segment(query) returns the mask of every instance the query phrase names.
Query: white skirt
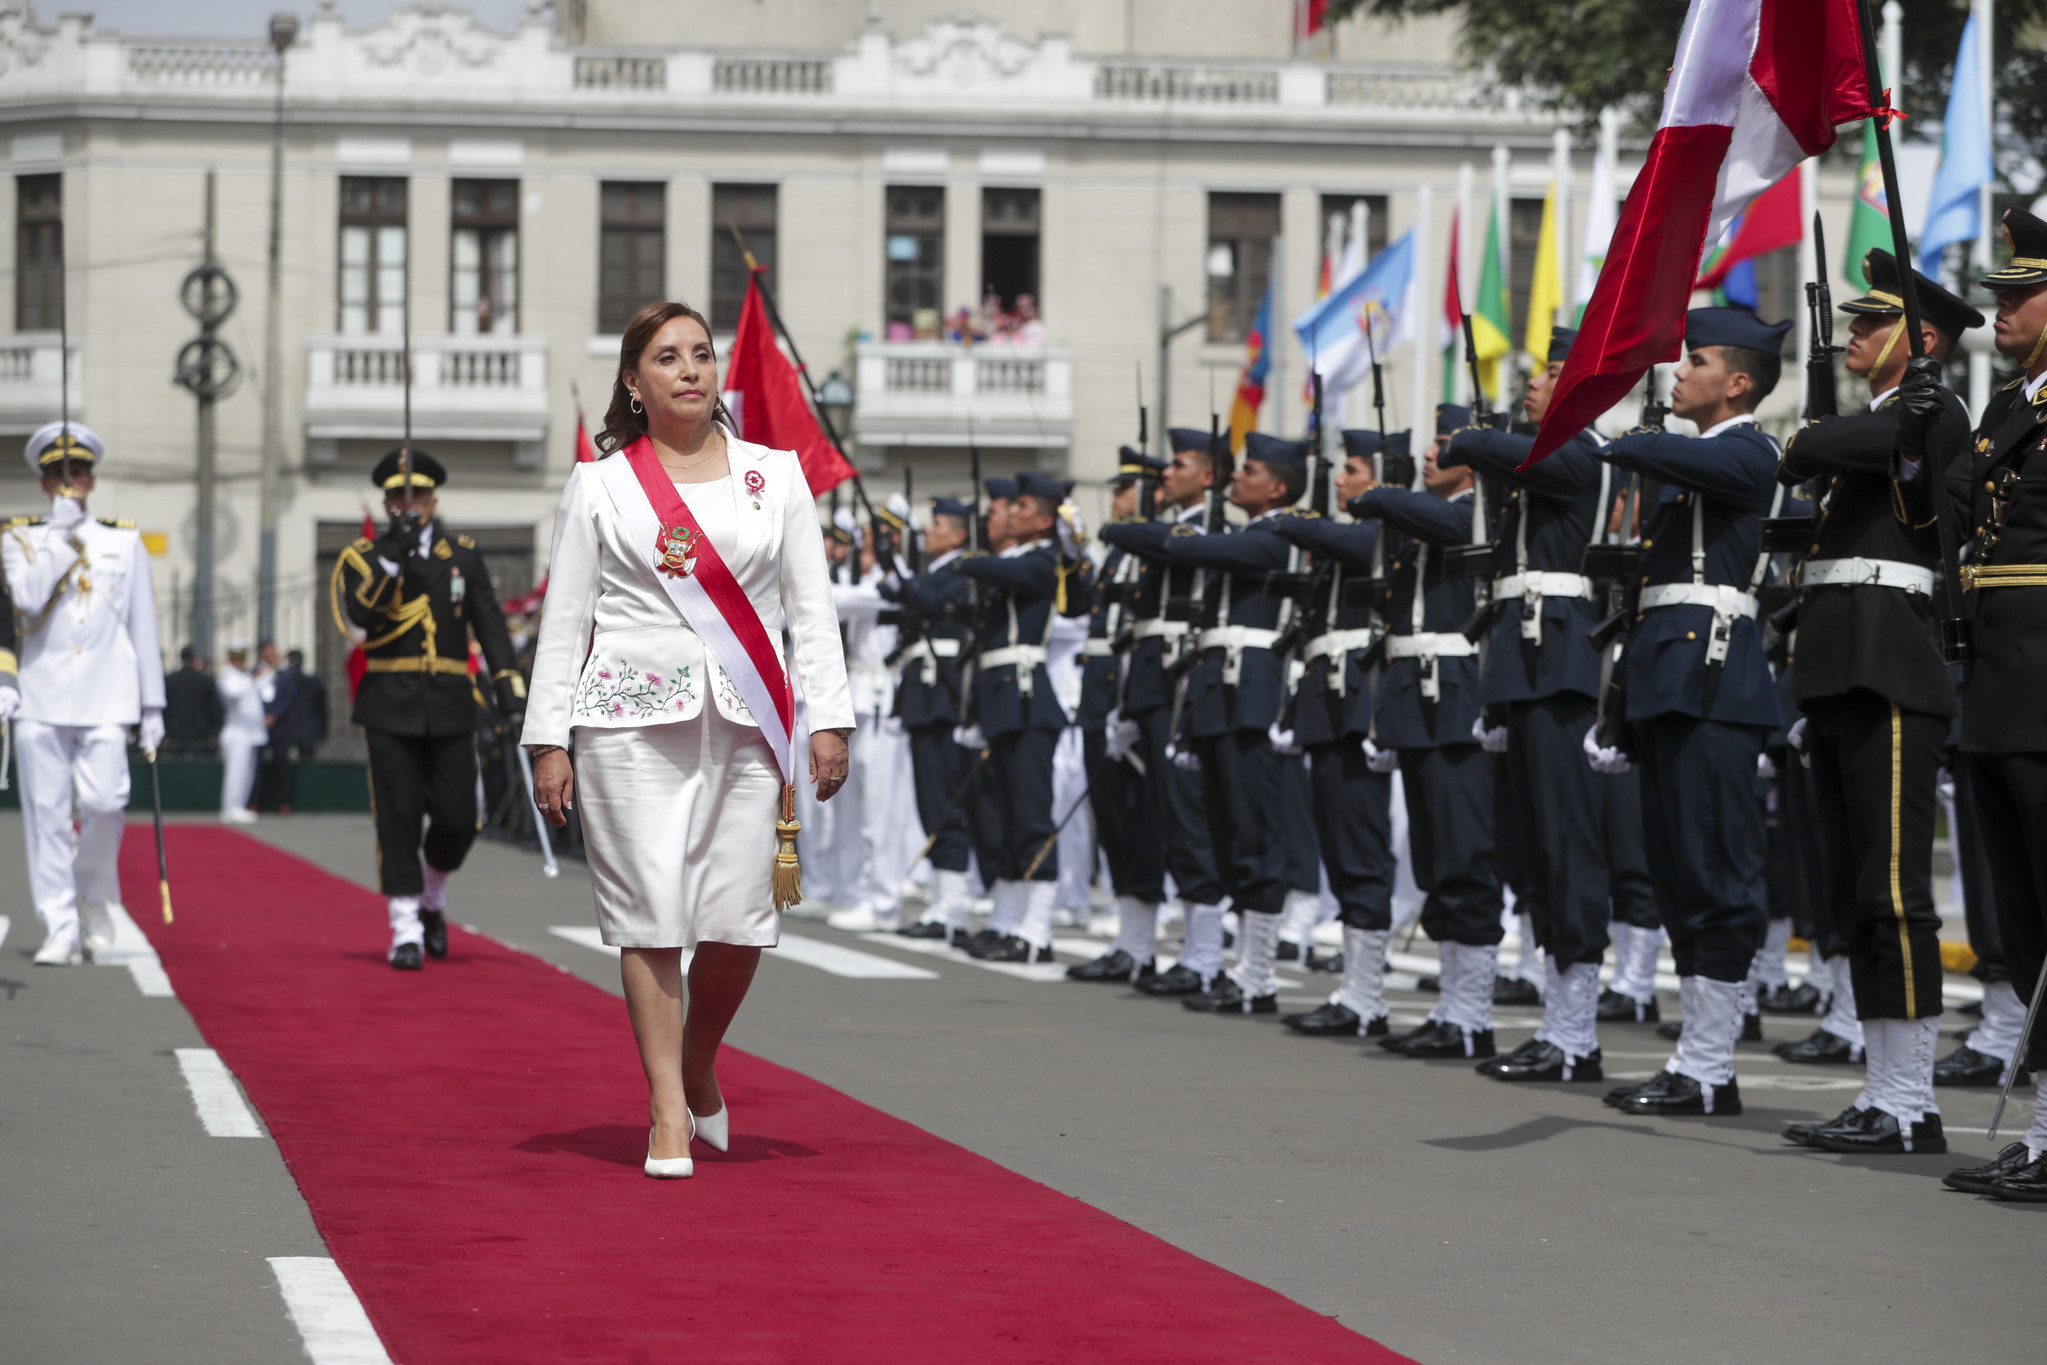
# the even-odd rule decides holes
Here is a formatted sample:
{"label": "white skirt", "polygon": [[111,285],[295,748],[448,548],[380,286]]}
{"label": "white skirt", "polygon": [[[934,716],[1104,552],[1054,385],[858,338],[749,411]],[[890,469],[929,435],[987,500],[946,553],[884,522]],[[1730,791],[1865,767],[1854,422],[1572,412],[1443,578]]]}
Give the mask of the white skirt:
{"label": "white skirt", "polygon": [[733,722],[707,704],[695,719],[668,724],[615,729],[575,728],[575,791],[603,943],[625,948],[688,948],[704,941],[773,948],[779,941],[779,916],[772,903],[772,872],[781,781],[772,751],[758,729]]}

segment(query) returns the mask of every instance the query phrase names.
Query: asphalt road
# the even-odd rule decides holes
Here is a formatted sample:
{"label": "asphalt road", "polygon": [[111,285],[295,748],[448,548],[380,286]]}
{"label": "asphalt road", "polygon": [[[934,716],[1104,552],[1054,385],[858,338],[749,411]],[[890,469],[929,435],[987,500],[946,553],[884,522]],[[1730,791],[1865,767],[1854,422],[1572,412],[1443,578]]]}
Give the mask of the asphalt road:
{"label": "asphalt road", "polygon": [[[1945,1191],[1938,1174],[1982,1155],[1992,1092],[1941,1092],[1952,1154],[1860,1160],[1788,1147],[1777,1134],[1784,1120],[1837,1112],[1855,1093],[1859,1072],[1789,1066],[1746,1044],[1739,1062],[1747,1112],[1737,1119],[1625,1120],[1597,1102],[1605,1086],[1513,1087],[1475,1077],[1465,1064],[1407,1062],[1361,1042],[1297,1039],[1268,1020],[1203,1018],[1118,988],[1034,980],[792,921],[790,934],[933,970],[934,979],[850,979],[772,952],[729,1039],[1157,1234],[1423,1361],[1777,1360],[1790,1352],[1846,1354],[1861,1362],[2032,1358],[2041,1328],[2036,1257],[2047,1207],[1998,1204]],[[0,967],[0,1360],[226,1362],[304,1359],[264,1257],[324,1255],[303,1203],[268,1139],[211,1138],[201,1129],[171,1049],[201,1045],[177,1001],[147,997],[115,966],[53,971],[27,965],[39,934],[20,889],[0,900],[13,919]],[[616,960],[551,930],[593,925],[586,874],[574,863],[549,883],[531,854],[482,843],[451,889],[451,916],[617,993]],[[251,832],[338,874],[374,882],[367,819],[338,816],[267,819]],[[1669,1051],[1649,1028],[1605,1030],[1608,1074],[1653,1071]],[[25,887],[16,816],[0,818],[0,886]],[[1289,1008],[1317,1004],[1332,979],[1293,973]],[[1534,1011],[1501,1011],[1502,1048],[1526,1038]],[[1769,1019],[1769,1041],[1804,1036],[1813,1020]],[[1430,998],[1397,993],[1395,1015],[1423,1013]]]}

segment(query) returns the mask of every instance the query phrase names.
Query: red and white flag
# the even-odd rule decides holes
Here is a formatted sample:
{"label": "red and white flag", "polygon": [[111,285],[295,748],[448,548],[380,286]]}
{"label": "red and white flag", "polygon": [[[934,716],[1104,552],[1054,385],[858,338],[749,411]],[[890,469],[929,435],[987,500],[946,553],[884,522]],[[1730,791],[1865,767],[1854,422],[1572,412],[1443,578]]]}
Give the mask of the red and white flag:
{"label": "red and white flag", "polygon": [[1872,115],[1857,0],[1692,0],[1666,87],[1662,118],[1624,207],[1598,280],[1528,462],[1542,459],[1622,399],[1651,365],[1679,357],[1685,314],[1703,250],[1749,202],[1805,159],[1831,148],[1838,126]]}
{"label": "red and white flag", "polygon": [[778,347],[756,276],[751,277],[724,377],[723,400],[739,426],[736,434],[748,442],[796,452],[813,496],[820,496],[856,474],[853,468],[825,434],[807,400],[798,369]]}

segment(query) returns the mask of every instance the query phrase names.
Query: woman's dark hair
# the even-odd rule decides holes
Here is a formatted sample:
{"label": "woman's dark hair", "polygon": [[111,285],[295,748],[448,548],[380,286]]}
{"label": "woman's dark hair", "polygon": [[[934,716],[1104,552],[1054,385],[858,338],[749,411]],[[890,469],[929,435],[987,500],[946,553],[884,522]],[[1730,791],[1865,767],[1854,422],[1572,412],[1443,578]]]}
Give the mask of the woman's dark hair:
{"label": "woman's dark hair", "polygon": [[[628,321],[622,335],[619,364],[603,426],[595,444],[603,455],[626,447],[647,433],[647,420],[644,410],[635,413],[632,408],[632,396],[624,382],[625,372],[637,370],[643,351],[669,322],[684,317],[694,320],[710,339],[713,331],[705,316],[683,302],[659,301],[645,304]],[[713,418],[736,435],[736,424],[720,398],[714,400]],[[715,362],[715,340],[710,341]]]}

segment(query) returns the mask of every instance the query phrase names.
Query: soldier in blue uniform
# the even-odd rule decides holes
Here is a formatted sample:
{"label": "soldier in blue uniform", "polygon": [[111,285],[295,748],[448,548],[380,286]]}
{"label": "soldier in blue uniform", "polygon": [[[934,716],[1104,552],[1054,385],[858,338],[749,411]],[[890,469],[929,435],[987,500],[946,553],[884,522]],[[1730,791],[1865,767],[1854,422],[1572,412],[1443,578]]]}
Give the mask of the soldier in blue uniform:
{"label": "soldier in blue uniform", "polygon": [[1207,492],[1214,479],[1207,432],[1176,427],[1166,433],[1173,457],[1160,475],[1159,516],[1152,529],[1128,530],[1145,523],[1123,523],[1104,528],[1103,541],[1140,557],[1129,612],[1130,640],[1112,725],[1119,748],[1126,748],[1141,760],[1148,805],[1163,843],[1165,861],[1184,912],[1183,943],[1175,966],[1137,983],[1139,991],[1158,996],[1187,996],[1205,991],[1224,967],[1223,889],[1217,870],[1200,773],[1188,762],[1176,762],[1173,738],[1178,683],[1193,658],[1196,621],[1168,617],[1168,604],[1193,604],[1204,579],[1198,571],[1167,563],[1159,544],[1179,526],[1200,534]]}
{"label": "soldier in blue uniform", "polygon": [[[1384,630],[1371,599],[1375,549],[1382,529],[1376,521],[1290,516],[1274,521],[1280,535],[1315,555],[1314,581],[1301,630],[1303,671],[1290,704],[1292,737],[1309,755],[1314,828],[1343,929],[1342,982],[1327,1002],[1313,1011],[1284,1017],[1285,1026],[1308,1036],[1384,1036],[1389,1028],[1383,981],[1391,932],[1395,860],[1391,845],[1391,772],[1372,768],[1362,747],[1372,731],[1374,645]],[[1345,459],[1336,494],[1345,505],[1378,483],[1375,456],[1389,471],[1411,463],[1408,431],[1384,439],[1375,430],[1343,430]]]}
{"label": "soldier in blue uniform", "polygon": [[[1505,818],[1517,829],[1535,938],[1546,957],[1543,1023],[1526,1044],[1477,1068],[1502,1081],[1602,1080],[1596,1024],[1600,966],[1609,942],[1610,892],[1606,865],[1605,780],[1582,761],[1582,743],[1596,720],[1601,662],[1588,636],[1600,616],[1592,580],[1579,572],[1585,548],[1595,532],[1614,481],[1594,432],[1582,430],[1540,463],[1522,471],[1534,438],[1474,425],[1455,434],[1437,459],[1446,468],[1464,466],[1512,485],[1493,547],[1493,622],[1479,687],[1480,703],[1506,731],[1501,767],[1507,790]],[[1523,405],[1531,421],[1540,424],[1576,331],[1554,328],[1545,370],[1530,376]]]}
{"label": "soldier in blue uniform", "polygon": [[[1932,1085],[1943,972],[1932,878],[1937,776],[1955,707],[1935,618],[1940,557],[1936,523],[1940,498],[1930,461],[1916,460],[1911,480],[1898,479],[1898,437],[1908,409],[1931,427],[1924,439],[1953,456],[1967,449],[1969,420],[1959,400],[1930,377],[1908,376],[1899,266],[1889,252],[1872,250],[1863,261],[1869,292],[1841,306],[1853,316],[1846,368],[1865,379],[1873,396],[1864,411],[1820,418],[1790,438],[1777,475],[1781,483],[1814,486],[1820,501],[1808,557],[1802,561],[1792,693],[1804,715],[1803,746],[1811,761],[1825,909],[1845,951],[1868,1060],[1868,1082],[1854,1103],[1831,1122],[1791,1125],[1786,1138],[1806,1146],[1863,1153],[1939,1152],[1947,1149]],[[1926,354],[1943,360],[1982,318],[1978,311],[1922,275],[1915,278]]]}
{"label": "soldier in blue uniform", "polygon": [[1149,549],[1174,566],[1207,571],[1211,580],[1197,642],[1199,654],[1187,677],[1180,739],[1198,758],[1217,867],[1240,916],[1241,934],[1237,968],[1184,1002],[1191,1010],[1230,1014],[1277,1013],[1276,962],[1281,913],[1289,887],[1288,851],[1281,826],[1286,759],[1273,748],[1269,734],[1283,702],[1284,668],[1273,648],[1288,625],[1293,602],[1270,589],[1269,575],[1287,569],[1294,553],[1274,525],[1300,496],[1307,482],[1307,445],[1253,432],[1247,437],[1246,458],[1230,483],[1229,500],[1251,518],[1241,532],[1203,536],[1190,526],[1128,525],[1104,528],[1109,543]]}
{"label": "soldier in blue uniform", "polygon": [[[1118,707],[1129,633],[1128,618],[1145,561],[1113,545],[1098,569],[1083,656],[1081,697],[1078,712],[1097,840],[1108,867],[1119,918],[1117,939],[1100,958],[1068,969],[1069,979],[1142,983],[1156,976],[1154,947],[1159,906],[1164,900],[1164,847],[1147,797],[1144,761],[1127,742],[1127,735],[1108,733]],[[1141,482],[1158,476],[1167,466],[1126,446],[1112,488],[1112,522],[1137,522]]]}
{"label": "soldier in blue uniform", "polygon": [[1442,551],[1473,542],[1474,500],[1470,470],[1438,464],[1448,436],[1472,423],[1470,410],[1445,403],[1437,408],[1436,438],[1423,460],[1424,491],[1385,487],[1372,489],[1350,503],[1351,514],[1384,522],[1390,595],[1386,611],[1385,669],[1377,688],[1374,737],[1365,749],[1382,771],[1397,763],[1404,781],[1415,880],[1426,896],[1420,924],[1439,945],[1442,961],[1439,1001],[1426,1023],[1408,1033],[1380,1039],[1380,1046],[1410,1057],[1493,1057],[1492,998],[1503,906],[1494,848],[1494,764],[1473,734],[1479,715],[1479,662],[1475,644],[1462,633],[1476,602],[1473,579],[1446,573]]}
{"label": "soldier in blue uniform", "polygon": [[982,874],[993,895],[998,939],[969,949],[975,956],[996,961],[1051,961],[1052,916],[1058,869],[1057,849],[1044,850],[1054,834],[1053,767],[1056,744],[1069,721],[1052,689],[1046,666],[1046,645],[1061,588],[1062,568],[1054,529],[1064,490],[1055,478],[1025,472],[1015,478],[1015,494],[1004,510],[1003,533],[1009,545],[996,554],[955,560],[949,570],[978,582],[990,595],[983,606],[974,676],[976,710],[968,747],[987,746],[986,790],[991,817],[982,856]]}
{"label": "soldier in blue uniform", "polygon": [[952,498],[933,499],[924,541],[924,573],[882,584],[882,593],[901,605],[899,676],[893,713],[908,732],[918,817],[929,839],[927,854],[934,870],[934,897],[921,921],[896,930],[906,937],[961,941],[966,935],[970,846],[963,788],[979,756],[955,743],[953,733],[964,717],[963,651],[968,631],[969,579],[945,570],[965,552],[972,509]]}
{"label": "soldier in blue uniform", "polygon": [[1628,644],[1626,713],[1633,759],[1641,768],[1647,854],[1681,984],[1684,1024],[1676,1053],[1654,1079],[1608,1093],[1607,1102],[1635,1114],[1738,1114],[1742,1108],[1732,1060],[1743,1021],[1742,989],[1765,929],[1764,830],[1755,784],[1764,741],[1781,720],[1774,682],[1764,657],[1756,596],[1770,564],[1759,543],[1759,519],[1781,505],[1776,444],[1756,426],[1752,413],[1778,382],[1786,324],[1768,324],[1742,308],[1702,308],[1687,315],[1686,358],[1677,368],[1671,408],[1702,429],[1697,439],[1647,429],[1628,432],[1603,449],[1606,461],[1664,485],[1644,529],[1641,608]]}

